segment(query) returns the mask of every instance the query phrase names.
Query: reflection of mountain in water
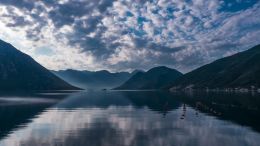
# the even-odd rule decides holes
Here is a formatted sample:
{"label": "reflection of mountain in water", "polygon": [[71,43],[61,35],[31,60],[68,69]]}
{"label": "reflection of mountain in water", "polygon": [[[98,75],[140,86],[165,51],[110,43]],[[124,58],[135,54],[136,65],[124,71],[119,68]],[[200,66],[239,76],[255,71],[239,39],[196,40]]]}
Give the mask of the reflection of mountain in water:
{"label": "reflection of mountain in water", "polygon": [[[232,145],[241,146],[258,146],[259,142],[256,140],[260,139],[260,134],[253,131],[249,128],[244,128],[234,122],[228,122],[224,120],[220,120],[207,114],[202,108],[214,109],[215,112],[220,110],[211,106],[212,100],[202,100],[205,98],[210,99],[211,96],[201,94],[189,96],[184,94],[172,95],[168,93],[158,92],[82,92],[73,94],[56,105],[48,108],[38,115],[29,123],[24,127],[17,129],[0,141],[0,145],[6,145],[11,146],[16,144],[25,145],[41,146],[50,145],[60,145],[69,146],[73,145],[82,146],[88,145],[95,146],[109,146],[120,145],[129,146],[136,145],[134,146],[187,145],[193,146],[208,145],[217,146],[221,145],[226,146]],[[240,103],[234,99],[225,102],[225,98],[220,97],[216,95],[213,105],[223,103],[230,105],[230,103]],[[201,107],[197,107],[199,116],[196,116],[194,109],[199,101]],[[221,111],[222,115],[226,115],[226,111]],[[161,114],[168,114],[162,118]],[[240,101],[246,105],[245,100]],[[220,115],[210,114],[219,117]],[[184,118],[182,119],[182,113]]]}
{"label": "reflection of mountain in water", "polygon": [[131,101],[134,106],[139,107],[147,107],[153,111],[156,111],[163,114],[169,113],[168,112],[178,108],[180,105],[179,101],[174,98],[167,92],[153,92],[149,91],[145,92],[145,91],[143,92],[138,92],[138,94],[135,93],[137,92],[124,92],[122,93],[124,96],[125,97]]}
{"label": "reflection of mountain in water", "polygon": [[[240,126],[245,125],[258,129],[255,124],[259,120],[252,117],[252,121],[246,122],[250,115],[246,109],[249,107],[250,111],[259,105],[259,98],[239,95],[229,96],[225,95],[195,94],[191,95],[183,94],[172,94],[165,92],[106,92],[83,92],[72,94],[57,104],[53,106],[54,102],[46,104],[32,104],[35,106],[23,105],[18,105],[10,106],[0,111],[0,116],[7,117],[1,126],[10,127],[6,129],[5,136],[1,138],[0,145],[6,145],[10,146],[15,145],[31,145],[35,146],[56,145],[100,146],[107,145],[144,146],[173,145],[190,145],[194,146],[205,145],[210,145],[215,146],[222,145],[227,146],[231,145],[242,146],[258,146],[257,139],[260,139],[260,134],[249,129]],[[50,97],[54,94],[44,94],[44,96],[33,96],[39,99],[46,97],[48,99],[55,99]],[[214,117],[203,113],[209,113],[219,118]],[[63,98],[60,96],[53,96],[57,98]],[[233,113],[239,112],[238,115]],[[162,115],[166,115],[162,119]],[[16,121],[12,122],[13,118]]]}
{"label": "reflection of mountain in water", "polygon": [[180,106],[179,102],[175,99],[167,92],[153,92],[149,91],[133,92],[121,91],[123,92],[83,92],[76,94],[75,94],[58,104],[57,107],[62,108],[87,108],[94,107],[103,108],[107,108],[111,106],[133,106],[136,108],[141,108],[148,107],[150,110],[165,114],[170,111],[176,109]]}
{"label": "reflection of mountain in water", "polygon": [[1,139],[16,129],[19,128],[26,126],[26,124],[31,122],[36,116],[40,114],[47,108],[59,101],[57,100],[55,100],[51,98],[55,97],[55,99],[63,98],[65,96],[63,95],[57,95],[53,96],[49,95],[47,97],[42,95],[35,95],[32,93],[28,94],[20,93],[1,93],[0,96],[0,115],[1,119],[0,124],[0,139]]}
{"label": "reflection of mountain in water", "polygon": [[238,94],[220,93],[216,93],[196,92],[191,94],[183,93],[175,93],[174,97],[182,101],[183,102],[188,104],[201,112],[211,114],[209,115],[215,116],[222,120],[232,121],[233,122],[243,126],[248,126],[252,127],[256,131],[260,132],[260,124],[259,126],[260,120],[260,95],[258,94]]}
{"label": "reflection of mountain in water", "polygon": [[[73,94],[68,98],[56,105],[56,107],[63,109],[86,108],[96,107],[99,108],[107,108],[111,106],[135,106],[136,108],[140,108],[147,107],[153,111],[157,111],[161,113],[166,113],[171,110],[177,108],[178,104],[169,95],[169,94],[153,92],[82,92]],[[7,98],[12,100],[13,97],[18,97],[25,101],[22,105],[20,101],[16,102],[12,101],[12,104],[8,102],[0,100],[0,117],[5,117],[1,119],[0,126],[0,138],[4,137],[14,130],[25,126],[29,123],[38,115],[39,115],[49,107],[53,105],[60,100],[52,102],[44,102],[36,103],[38,102],[30,103],[26,103],[27,99],[52,99],[60,99],[64,98],[67,94],[50,94],[36,95],[30,94],[14,93],[10,95],[10,93],[1,93],[1,98]]]}
{"label": "reflection of mountain in water", "polygon": [[1,118],[0,131],[1,131],[0,138],[3,137],[4,137],[11,131],[12,131],[17,128],[20,127],[25,124],[31,122],[31,118],[32,119],[37,115],[43,111],[46,107],[46,105],[24,105],[20,106],[14,106],[0,107],[0,117],[2,117],[4,118]]}

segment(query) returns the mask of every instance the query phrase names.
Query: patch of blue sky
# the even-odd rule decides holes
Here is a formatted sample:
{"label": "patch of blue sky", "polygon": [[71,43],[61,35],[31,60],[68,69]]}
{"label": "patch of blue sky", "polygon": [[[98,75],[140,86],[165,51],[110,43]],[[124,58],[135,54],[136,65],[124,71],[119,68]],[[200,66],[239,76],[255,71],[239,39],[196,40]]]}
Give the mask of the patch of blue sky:
{"label": "patch of blue sky", "polygon": [[142,30],[141,29],[137,30],[133,28],[129,28],[129,32],[133,34],[138,37],[141,37],[145,35],[146,33]]}
{"label": "patch of blue sky", "polygon": [[221,11],[225,11],[234,12],[249,9],[247,8],[253,7],[257,2],[258,4],[259,0],[224,0],[224,2],[220,10]]}
{"label": "patch of blue sky", "polygon": [[134,15],[132,12],[128,11],[126,13],[127,18],[128,17],[133,17]]}
{"label": "patch of blue sky", "polygon": [[42,47],[38,48],[34,51],[35,55],[41,55],[50,56],[54,55],[54,54],[53,50],[47,47]]}

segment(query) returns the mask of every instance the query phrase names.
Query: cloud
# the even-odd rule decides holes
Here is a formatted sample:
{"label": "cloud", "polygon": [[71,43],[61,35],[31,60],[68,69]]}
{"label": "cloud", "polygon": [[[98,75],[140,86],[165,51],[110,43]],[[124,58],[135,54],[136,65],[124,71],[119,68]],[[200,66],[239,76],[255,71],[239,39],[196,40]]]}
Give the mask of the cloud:
{"label": "cloud", "polygon": [[[2,0],[0,3],[0,27],[7,31],[0,33],[0,37],[17,45],[23,51],[29,54],[46,67],[52,69],[60,69],[71,68],[84,70],[87,69],[91,70],[108,69],[112,71],[132,70],[136,68],[147,69],[156,65],[166,65],[180,70],[186,72],[217,59],[246,49],[260,43],[258,38],[260,19],[258,16],[260,13],[260,3],[256,1],[222,1],[214,0],[210,1],[202,0],[183,1],[161,0],[136,0],[132,1],[128,0],[62,0],[58,1],[50,0],[42,1],[20,0]],[[51,55],[46,52],[52,52]],[[26,42],[26,46],[22,44]],[[20,35],[15,36],[15,33]]]}

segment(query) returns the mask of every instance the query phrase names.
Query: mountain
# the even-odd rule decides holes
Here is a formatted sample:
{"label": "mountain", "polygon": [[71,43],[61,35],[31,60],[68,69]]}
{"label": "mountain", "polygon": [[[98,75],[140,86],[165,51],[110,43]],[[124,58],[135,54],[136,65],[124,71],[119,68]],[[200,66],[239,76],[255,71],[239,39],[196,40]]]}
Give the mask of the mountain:
{"label": "mountain", "polygon": [[169,86],[172,90],[188,88],[199,89],[203,89],[207,88],[211,89],[222,88],[220,89],[233,88],[250,88],[254,86],[258,88],[260,87],[260,45],[256,46],[243,52],[238,53],[234,55],[217,60],[209,64],[203,66],[182,76]]}
{"label": "mountain", "polygon": [[52,71],[54,74],[75,86],[86,89],[93,89],[112,88],[118,86],[127,80],[134,74],[140,71],[135,71],[131,73],[125,72],[111,73],[105,70],[98,71],[94,72],[88,71],[81,71],[69,69],[68,70]]}
{"label": "mountain", "polygon": [[0,40],[0,90],[68,90],[79,89],[77,88],[72,86],[56,76],[35,61],[29,56],[19,51],[10,44]]}
{"label": "mountain", "polygon": [[146,72],[139,72],[132,76],[130,79],[120,86],[114,89],[117,90],[126,90],[130,89],[133,90],[138,89],[136,90],[145,89],[159,89],[172,82],[181,76],[182,76],[182,73],[174,69],[172,69],[162,66],[158,67],[153,68]]}

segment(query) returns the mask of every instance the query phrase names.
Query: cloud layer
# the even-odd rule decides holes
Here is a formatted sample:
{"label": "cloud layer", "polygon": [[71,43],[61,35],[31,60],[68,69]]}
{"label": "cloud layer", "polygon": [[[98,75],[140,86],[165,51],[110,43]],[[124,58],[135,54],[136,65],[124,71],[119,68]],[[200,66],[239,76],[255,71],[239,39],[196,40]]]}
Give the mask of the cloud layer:
{"label": "cloud layer", "polygon": [[259,37],[260,33],[260,3],[256,0],[225,0],[155,0],[62,0],[58,1],[54,0],[37,1],[27,0],[0,0],[0,16],[1,20],[0,25],[1,30],[0,35],[1,39],[8,41],[12,43],[23,51],[29,54],[46,67],[54,70],[70,68],[84,70],[86,69],[91,70],[108,69],[112,71],[132,70],[136,68],[141,69],[148,69],[154,66],[164,65],[178,69],[181,71],[186,72],[219,58],[225,56],[241,51],[260,43]]}

